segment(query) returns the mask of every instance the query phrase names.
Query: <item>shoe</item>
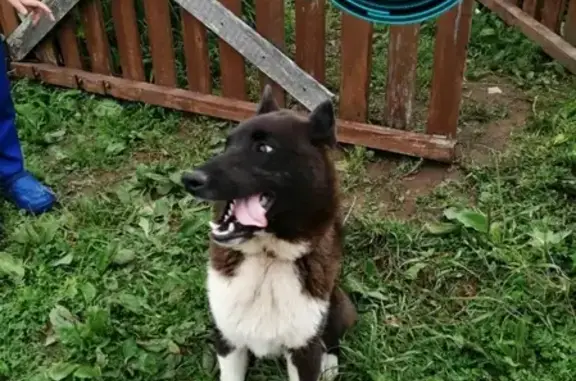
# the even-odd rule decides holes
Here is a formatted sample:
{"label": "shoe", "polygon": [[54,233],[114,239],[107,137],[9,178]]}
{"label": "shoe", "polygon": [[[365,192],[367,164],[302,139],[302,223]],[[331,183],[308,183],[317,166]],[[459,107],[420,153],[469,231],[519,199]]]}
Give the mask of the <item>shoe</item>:
{"label": "shoe", "polygon": [[0,190],[4,196],[18,208],[34,214],[41,214],[52,209],[57,200],[52,190],[41,183],[29,172],[24,171],[11,177],[0,185]]}

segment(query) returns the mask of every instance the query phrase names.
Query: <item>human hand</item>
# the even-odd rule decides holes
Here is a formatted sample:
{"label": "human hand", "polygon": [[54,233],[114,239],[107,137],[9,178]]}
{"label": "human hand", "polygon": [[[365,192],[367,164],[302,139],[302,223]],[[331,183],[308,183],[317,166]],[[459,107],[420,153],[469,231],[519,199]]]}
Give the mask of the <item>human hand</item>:
{"label": "human hand", "polygon": [[25,16],[32,12],[32,21],[35,26],[43,14],[49,17],[53,22],[55,19],[50,8],[41,1],[37,0],[7,0],[16,10],[19,13]]}

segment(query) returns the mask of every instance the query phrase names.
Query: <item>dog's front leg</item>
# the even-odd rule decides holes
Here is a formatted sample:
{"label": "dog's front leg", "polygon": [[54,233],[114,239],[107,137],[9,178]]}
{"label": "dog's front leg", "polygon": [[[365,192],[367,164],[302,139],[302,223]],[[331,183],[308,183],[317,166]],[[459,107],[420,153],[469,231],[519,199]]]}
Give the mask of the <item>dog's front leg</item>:
{"label": "dog's front leg", "polygon": [[314,338],[309,344],[301,348],[293,350],[289,350],[285,355],[286,359],[289,378],[289,381],[318,381],[321,373],[322,362],[322,358],[324,350],[323,346],[319,338]]}
{"label": "dog's front leg", "polygon": [[236,348],[228,343],[226,340],[218,330],[216,330],[215,347],[217,354],[218,361],[220,372],[220,381],[244,381],[246,375],[248,364],[248,352],[247,348]]}

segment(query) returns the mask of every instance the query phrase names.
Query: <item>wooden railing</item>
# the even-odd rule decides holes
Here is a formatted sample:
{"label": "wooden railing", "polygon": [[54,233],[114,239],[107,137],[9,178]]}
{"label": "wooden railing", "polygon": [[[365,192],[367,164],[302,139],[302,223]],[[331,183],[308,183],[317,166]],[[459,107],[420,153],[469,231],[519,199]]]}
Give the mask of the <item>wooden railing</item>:
{"label": "wooden railing", "polygon": [[540,46],[549,55],[556,60],[572,73],[576,75],[576,0],[478,0],[483,4],[502,18],[507,24],[518,27],[522,33]]}
{"label": "wooden railing", "polygon": [[[215,69],[210,56],[217,53],[204,25],[179,5],[182,1],[152,0],[114,0],[104,4],[99,0],[81,0],[73,12],[65,16],[27,58],[11,64],[16,76],[37,79],[49,84],[80,89],[94,93],[237,121],[243,120],[253,114],[256,105],[248,100],[249,86],[244,57],[224,41],[218,40],[219,69]],[[338,138],[340,142],[448,162],[453,160],[473,4],[473,0],[464,0],[461,4],[439,18],[437,24],[433,70],[427,121],[424,132],[411,132],[420,25],[391,27],[388,54],[388,68],[383,125],[369,125],[369,89],[372,67],[373,25],[346,14],[341,14],[341,67],[338,100]],[[294,0],[295,63],[319,82],[324,83],[326,75],[326,0]],[[251,0],[255,10],[255,28],[260,34],[286,53],[285,0]],[[9,35],[19,25],[19,20],[5,1],[0,1],[0,24],[5,35]],[[288,96],[282,88],[274,83],[274,94],[281,106],[288,106]],[[238,16],[241,12],[242,0],[219,0]],[[174,30],[181,36],[183,55],[175,47]],[[44,50],[55,52],[56,59],[48,60],[40,53]],[[185,82],[178,77],[177,67],[185,67]],[[261,86],[270,80],[262,73],[259,79]],[[218,89],[214,85],[213,74],[219,72]],[[150,63],[144,60],[144,49],[149,49]],[[139,23],[146,20],[147,29],[144,33]],[[174,13],[179,14],[179,25],[174,25]]]}

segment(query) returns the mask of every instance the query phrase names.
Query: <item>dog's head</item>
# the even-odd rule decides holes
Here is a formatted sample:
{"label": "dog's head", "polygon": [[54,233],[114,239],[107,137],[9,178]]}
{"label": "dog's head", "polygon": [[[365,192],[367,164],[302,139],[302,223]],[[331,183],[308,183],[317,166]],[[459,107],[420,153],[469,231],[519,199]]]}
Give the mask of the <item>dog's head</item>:
{"label": "dog's head", "polygon": [[307,118],[290,111],[280,109],[274,99],[270,87],[266,86],[255,116],[241,123],[228,134],[224,151],[191,172],[183,174],[182,181],[186,190],[197,198],[217,202],[217,218],[211,224],[211,235],[214,242],[222,246],[230,247],[243,243],[262,232],[268,232],[281,239],[294,240],[308,238],[331,222],[338,210],[334,168],[327,152],[336,144],[334,111],[331,101],[322,102]]}

